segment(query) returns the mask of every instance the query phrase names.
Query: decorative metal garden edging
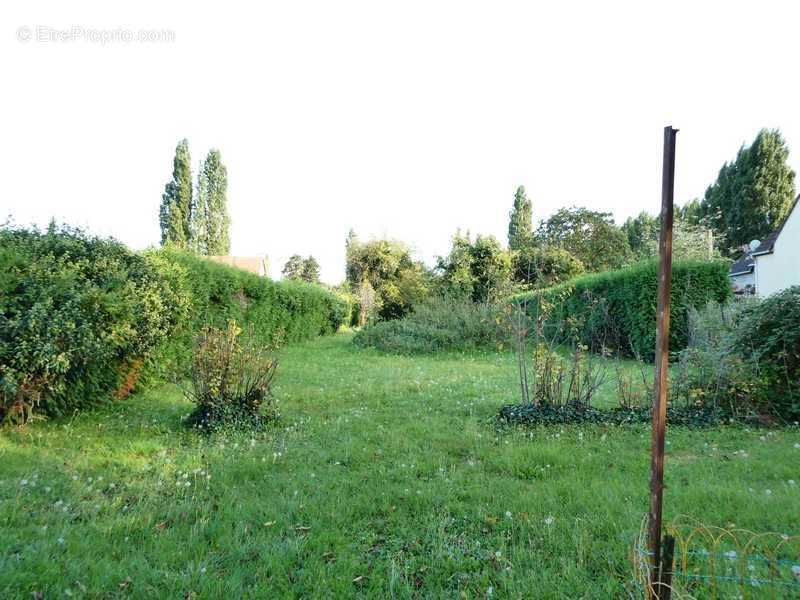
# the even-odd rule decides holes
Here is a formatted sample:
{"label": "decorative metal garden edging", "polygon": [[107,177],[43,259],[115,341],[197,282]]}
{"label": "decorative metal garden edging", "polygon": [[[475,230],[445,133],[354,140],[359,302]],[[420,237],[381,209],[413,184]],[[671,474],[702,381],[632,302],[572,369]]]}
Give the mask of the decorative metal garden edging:
{"label": "decorative metal garden edging", "polygon": [[[726,528],[704,524],[689,515],[682,515],[665,526],[665,534],[674,538],[674,555],[667,568],[669,581],[668,590],[662,589],[661,594],[674,600],[740,598],[800,598],[800,536],[776,532],[757,533],[747,529],[733,526]],[[632,555],[637,593],[646,598],[657,595],[652,583],[655,579],[652,571],[650,553],[647,548],[647,519],[645,516]]]}

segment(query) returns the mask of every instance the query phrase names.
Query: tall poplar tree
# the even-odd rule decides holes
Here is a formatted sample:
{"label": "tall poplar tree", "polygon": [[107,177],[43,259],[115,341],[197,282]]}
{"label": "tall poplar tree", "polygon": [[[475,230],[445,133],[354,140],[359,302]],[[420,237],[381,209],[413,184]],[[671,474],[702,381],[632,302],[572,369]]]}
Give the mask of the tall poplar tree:
{"label": "tall poplar tree", "polygon": [[763,239],[782,224],[790,209],[795,195],[794,172],[787,163],[789,150],[779,130],[761,129],[751,146],[741,146],[734,162],[724,164],[715,183],[707,189],[701,207],[702,215],[710,225],[725,235],[731,252],[737,253],[741,247],[754,239]]}
{"label": "tall poplar tree", "polygon": [[187,139],[183,139],[177,145],[173,162],[172,180],[166,184],[160,207],[159,216],[162,245],[173,245],[184,249],[189,247],[192,235],[191,224],[194,209],[192,191],[191,159]]}
{"label": "tall poplar tree", "polygon": [[510,250],[520,250],[530,243],[533,237],[532,232],[532,203],[526,196],[524,186],[519,186],[516,191],[512,211],[511,210],[508,231],[508,246]]}
{"label": "tall poplar tree", "polygon": [[198,175],[198,188],[197,209],[193,229],[197,237],[195,247],[198,252],[209,255],[227,255],[230,251],[230,220],[227,209],[227,171],[222,161],[218,150],[212,149],[207,156]]}

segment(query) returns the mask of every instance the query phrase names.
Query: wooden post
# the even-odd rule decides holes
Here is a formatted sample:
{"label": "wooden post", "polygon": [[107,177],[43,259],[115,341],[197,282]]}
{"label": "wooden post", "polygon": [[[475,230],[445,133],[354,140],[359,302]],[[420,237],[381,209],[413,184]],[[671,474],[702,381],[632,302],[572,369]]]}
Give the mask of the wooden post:
{"label": "wooden post", "polygon": [[651,566],[651,585],[656,598],[660,598],[658,581],[661,555],[661,532],[665,433],[667,402],[667,381],[668,371],[671,281],[674,181],[676,129],[668,125],[664,130],[664,144],[663,153],[661,223],[659,250],[659,268],[655,357],[654,395],[652,411],[652,443],[649,526],[649,547]]}
{"label": "wooden post", "polygon": [[672,567],[674,556],[675,538],[670,535],[665,535],[663,539],[661,561],[659,566],[658,585],[656,589],[656,593],[659,600],[671,600]]}

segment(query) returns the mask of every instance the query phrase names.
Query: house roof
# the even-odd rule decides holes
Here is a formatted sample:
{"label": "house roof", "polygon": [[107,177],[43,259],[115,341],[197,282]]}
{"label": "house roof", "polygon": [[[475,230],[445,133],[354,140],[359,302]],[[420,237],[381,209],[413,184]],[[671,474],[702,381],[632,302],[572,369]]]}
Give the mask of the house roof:
{"label": "house roof", "polygon": [[743,257],[731,265],[729,275],[732,276],[747,274],[754,272],[755,260],[752,255],[748,254]]}
{"label": "house roof", "polygon": [[207,256],[208,259],[260,275],[264,275],[266,272],[265,258],[261,257],[220,256]]}
{"label": "house roof", "polygon": [[789,219],[792,213],[798,205],[800,198],[799,194],[795,199],[795,200],[786,217],[780,227],[775,230],[768,235],[752,253],[753,256],[768,254],[773,252],[775,243],[779,236],[785,224]]}

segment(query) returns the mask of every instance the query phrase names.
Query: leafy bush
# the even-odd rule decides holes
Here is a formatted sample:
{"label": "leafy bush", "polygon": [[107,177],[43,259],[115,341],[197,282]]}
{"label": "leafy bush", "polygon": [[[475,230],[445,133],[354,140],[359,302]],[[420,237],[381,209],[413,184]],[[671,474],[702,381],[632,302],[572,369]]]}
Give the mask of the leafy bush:
{"label": "leafy bush", "polygon": [[512,254],[512,267],[514,280],[525,284],[533,288],[540,288],[555,285],[569,280],[585,272],[582,262],[565,249],[558,247],[540,247],[531,245]]}
{"label": "leafy bush", "polygon": [[776,415],[789,420],[800,420],[800,286],[794,286],[771,296],[759,303],[749,306],[743,311],[734,333],[732,347],[753,364],[763,378],[765,398]]}
{"label": "leafy bush", "polygon": [[[631,356],[652,359],[655,345],[658,266],[652,261],[624,269],[583,276],[560,285],[512,297],[513,301],[524,303],[535,318],[543,305],[548,307],[547,319],[552,329],[563,328],[557,335],[563,339],[583,343],[596,352],[605,348]],[[723,302],[732,296],[726,262],[680,261],[673,264],[670,321],[670,349],[676,351],[686,348],[688,340],[687,314],[690,307],[703,307],[710,301]]]}
{"label": "leafy bush", "polygon": [[266,346],[263,341],[255,339],[251,333],[241,337],[241,331],[232,320],[225,329],[206,328],[198,336],[194,347],[191,374],[191,387],[187,395],[197,405],[187,421],[190,425],[208,433],[225,426],[237,428],[254,428],[262,425],[276,414],[275,407],[270,388],[278,363],[276,358],[277,340]]}
{"label": "leafy bush", "polygon": [[[651,422],[651,409],[647,407],[618,407],[610,409],[599,409],[579,403],[570,403],[563,405],[544,404],[538,405],[530,404],[508,405],[501,407],[498,417],[500,425],[517,425],[528,426],[566,424],[608,424],[619,425]],[[670,426],[684,426],[696,428],[712,426],[728,422],[730,417],[718,407],[704,406],[697,407],[691,406],[669,406],[667,412],[667,421]]]}
{"label": "leafy bush", "polygon": [[134,387],[142,363],[159,343],[171,334],[188,313],[188,298],[178,282],[181,276],[180,270],[157,257],[134,254],[117,241],[88,236],[79,230],[51,225],[48,230],[5,228],[0,231],[0,419],[23,420],[32,416],[35,409],[49,415],[59,415],[97,403],[113,395],[123,396]]}
{"label": "leafy bush", "polygon": [[411,314],[402,319],[379,322],[367,326],[354,337],[354,344],[363,347],[374,347],[386,352],[409,354],[428,353],[449,349],[469,349],[495,347],[500,344],[504,336],[500,317],[495,309],[486,304],[476,304],[468,300],[444,299],[432,298],[415,308]]}
{"label": "leafy bush", "polygon": [[477,303],[485,303],[497,298],[506,291],[511,282],[511,260],[510,255],[493,236],[477,236],[473,242],[468,234],[463,236],[459,231],[452,239],[452,247],[448,256],[437,258],[437,271],[441,274],[440,285],[444,295],[457,298],[470,298]]}
{"label": "leafy bush", "polygon": [[765,381],[759,373],[755,363],[733,349],[732,344],[734,333],[740,322],[745,307],[754,303],[745,299],[738,299],[725,304],[710,303],[702,309],[690,309],[688,314],[689,340],[688,347],[678,353],[679,362],[672,374],[670,389],[670,400],[673,404],[682,403],[688,406],[711,406],[720,407],[729,414],[738,415],[769,416],[772,410],[765,396]]}
{"label": "leafy bush", "polygon": [[150,253],[181,267],[185,273],[185,284],[189,291],[191,310],[189,317],[183,328],[164,343],[148,365],[150,372],[163,376],[181,372],[190,366],[194,337],[207,326],[224,327],[228,321],[232,320],[251,330],[254,337],[268,343],[279,331],[284,341],[291,342],[309,339],[317,335],[333,333],[349,321],[350,305],[347,297],[318,285],[297,281],[276,282],[245,271],[214,262],[195,254],[169,249],[163,249]]}

